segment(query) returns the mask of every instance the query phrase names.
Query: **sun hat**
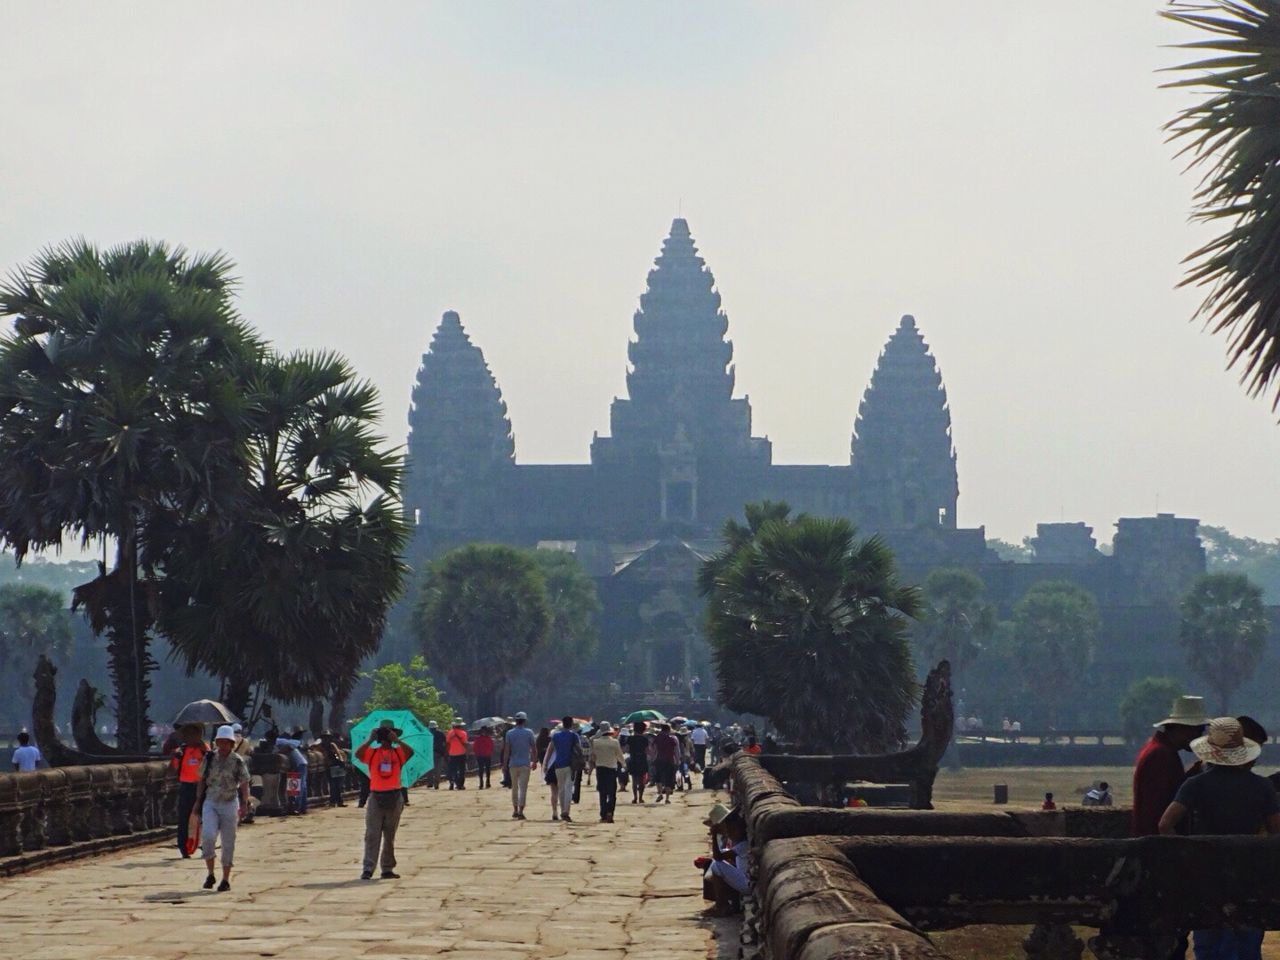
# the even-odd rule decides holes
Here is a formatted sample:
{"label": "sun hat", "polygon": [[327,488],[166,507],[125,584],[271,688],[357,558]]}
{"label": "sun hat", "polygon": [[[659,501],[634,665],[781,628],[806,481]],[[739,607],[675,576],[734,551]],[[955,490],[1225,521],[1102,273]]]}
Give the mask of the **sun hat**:
{"label": "sun hat", "polygon": [[235,738],[235,734],[233,728],[229,725],[223,725],[217,728],[215,736],[215,741],[221,740],[225,740],[234,742]]}
{"label": "sun hat", "polygon": [[429,729],[438,729],[438,723],[434,720],[430,720],[428,724]]}
{"label": "sun hat", "polygon": [[716,803],[711,808],[707,817],[702,821],[705,826],[712,826],[720,824],[730,816],[732,812],[729,808],[722,803]]}
{"label": "sun hat", "polygon": [[610,734],[613,730],[612,724],[607,721],[602,721],[599,725],[598,732],[602,734]]}
{"label": "sun hat", "polygon": [[1207,763],[1223,766],[1241,766],[1257,760],[1261,753],[1261,745],[1244,737],[1242,725],[1234,717],[1218,717],[1208,721],[1208,734],[1190,742],[1191,750],[1197,757]]}
{"label": "sun hat", "polygon": [[1204,699],[1198,696],[1180,696],[1173,701],[1171,712],[1169,717],[1153,725],[1158,728],[1167,724],[1187,726],[1204,726],[1210,722],[1205,710]]}
{"label": "sun hat", "polygon": [[239,735],[242,731],[242,725],[237,722],[231,725],[232,732]]}
{"label": "sun hat", "polygon": [[463,718],[459,717],[455,717],[452,722],[452,726],[456,727],[465,725]]}

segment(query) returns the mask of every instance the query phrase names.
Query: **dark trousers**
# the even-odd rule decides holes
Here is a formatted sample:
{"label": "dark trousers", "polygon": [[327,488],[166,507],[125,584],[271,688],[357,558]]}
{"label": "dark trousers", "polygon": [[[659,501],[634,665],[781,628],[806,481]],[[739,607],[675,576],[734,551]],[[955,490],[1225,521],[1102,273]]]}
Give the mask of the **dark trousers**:
{"label": "dark trousers", "polygon": [[190,816],[194,809],[198,784],[193,782],[179,782],[178,797],[177,847],[185,856],[188,837],[188,827]]}
{"label": "dark trousers", "polygon": [[699,769],[705,769],[706,763],[707,745],[694,745],[695,763]]}
{"label": "dark trousers", "polygon": [[340,775],[335,776],[332,769],[329,775],[330,797],[330,805],[335,806],[339,805],[343,802],[342,797],[346,782],[346,771],[343,769]]}
{"label": "dark trousers", "polygon": [[353,768],[358,779],[359,797],[358,802],[358,806],[363,808],[366,804],[370,793],[370,779],[358,768]]}
{"label": "dark trousers", "polygon": [[478,786],[485,787],[491,786],[491,773],[492,757],[484,757],[476,756],[477,770],[477,776]]}
{"label": "dark trousers", "polygon": [[615,768],[597,767],[595,773],[600,801],[600,812],[602,817],[612,817],[616,807],[618,779],[618,772]]}
{"label": "dark trousers", "polygon": [[580,803],[581,796],[581,786],[585,768],[579,767],[573,773],[574,780],[573,780],[572,803]]}
{"label": "dark trousers", "polygon": [[448,757],[448,774],[450,782],[458,789],[464,789],[465,785],[466,761],[466,756],[465,755],[452,755]]}

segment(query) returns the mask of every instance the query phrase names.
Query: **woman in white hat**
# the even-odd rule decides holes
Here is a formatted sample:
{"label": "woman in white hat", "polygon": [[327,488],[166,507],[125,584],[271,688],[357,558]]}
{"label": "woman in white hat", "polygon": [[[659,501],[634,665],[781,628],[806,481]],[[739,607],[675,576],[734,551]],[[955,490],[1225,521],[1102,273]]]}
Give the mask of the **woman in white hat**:
{"label": "woman in white hat", "polygon": [[197,790],[197,808],[201,810],[201,828],[202,854],[209,872],[203,886],[206,890],[214,887],[215,845],[220,835],[222,847],[222,879],[217,888],[220,893],[230,889],[229,880],[233,865],[237,824],[248,813],[250,776],[248,766],[243,756],[233,751],[237,737],[229,724],[216,729],[215,750],[205,755]]}

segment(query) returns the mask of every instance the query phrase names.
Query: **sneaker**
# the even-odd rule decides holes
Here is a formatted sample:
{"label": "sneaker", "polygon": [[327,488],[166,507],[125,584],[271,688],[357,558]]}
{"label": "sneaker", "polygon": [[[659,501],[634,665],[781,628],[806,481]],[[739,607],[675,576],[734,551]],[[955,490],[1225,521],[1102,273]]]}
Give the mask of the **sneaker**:
{"label": "sneaker", "polygon": [[519,817],[519,811],[513,810],[512,817],[514,819],[518,819]]}
{"label": "sneaker", "polygon": [[553,813],[552,820],[555,821],[559,821],[560,817],[559,817],[558,813]]}
{"label": "sneaker", "polygon": [[230,890],[231,886],[228,879],[224,879],[217,885],[217,892],[226,892]]}
{"label": "sneaker", "polygon": [[522,821],[527,819],[524,813],[520,811],[517,818]]}
{"label": "sneaker", "polygon": [[361,880],[371,880],[373,875],[371,871],[364,871],[361,875]]}
{"label": "sneaker", "polygon": [[216,881],[214,874],[209,874],[206,878],[203,884],[203,889],[207,890],[214,888]]}
{"label": "sneaker", "polygon": [[382,879],[399,879],[400,875],[391,870],[383,870],[380,875]]}
{"label": "sneaker", "polygon": [[564,813],[561,818],[565,822],[572,822],[572,819],[569,813]]}

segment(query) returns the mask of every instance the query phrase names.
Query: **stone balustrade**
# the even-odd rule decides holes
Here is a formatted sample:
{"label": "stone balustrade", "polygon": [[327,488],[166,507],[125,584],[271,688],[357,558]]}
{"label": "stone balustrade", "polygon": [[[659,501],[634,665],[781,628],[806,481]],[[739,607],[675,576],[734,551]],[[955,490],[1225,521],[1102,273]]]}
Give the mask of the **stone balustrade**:
{"label": "stone balustrade", "polygon": [[1280,840],[1245,837],[1171,837],[1125,838],[1128,811],[1099,809],[957,814],[925,811],[843,810],[802,807],[754,757],[734,757],[732,791],[747,821],[755,886],[748,904],[748,941],[774,960],[852,960],[863,957],[941,958],[924,932],[980,924],[1035,925],[1025,945],[1028,956],[1045,960],[1080,960],[1085,944],[1070,930],[1074,925],[1098,929],[1087,945],[1099,960],[1163,960],[1186,930],[1229,926],[1280,929],[1280,873],[1274,871]]}

